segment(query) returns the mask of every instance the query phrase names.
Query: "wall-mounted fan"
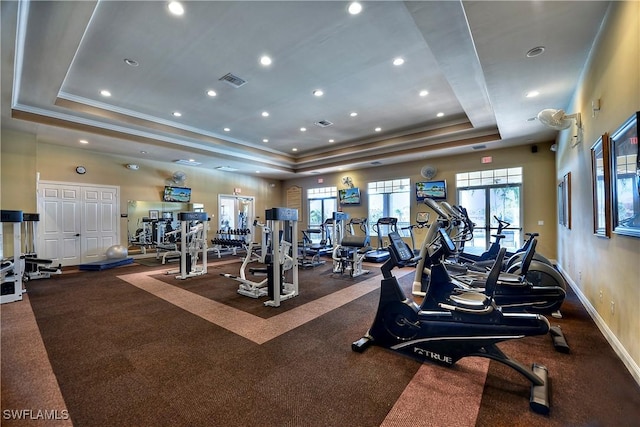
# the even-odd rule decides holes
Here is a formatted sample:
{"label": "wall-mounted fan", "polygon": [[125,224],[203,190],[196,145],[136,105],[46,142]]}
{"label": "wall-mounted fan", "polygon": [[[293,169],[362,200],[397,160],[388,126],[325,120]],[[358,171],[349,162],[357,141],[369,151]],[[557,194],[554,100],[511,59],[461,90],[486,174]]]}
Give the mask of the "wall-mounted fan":
{"label": "wall-mounted fan", "polygon": [[352,178],[348,176],[346,176],[342,178],[342,183],[345,187],[349,188],[353,188],[354,186]]}
{"label": "wall-mounted fan", "polygon": [[437,170],[435,166],[429,165],[423,166],[420,172],[421,176],[425,178],[430,180],[434,178],[437,174]]}
{"label": "wall-mounted fan", "polygon": [[557,110],[555,109],[544,109],[538,113],[537,117],[539,121],[548,127],[557,130],[563,130],[569,128],[571,125],[571,119],[575,119],[577,127],[581,129],[581,117],[580,113],[568,115],[561,109]]}
{"label": "wall-mounted fan", "polygon": [[172,175],[172,177],[167,180],[167,185],[172,186],[182,187],[185,185],[187,177],[186,173],[182,171],[175,171]]}

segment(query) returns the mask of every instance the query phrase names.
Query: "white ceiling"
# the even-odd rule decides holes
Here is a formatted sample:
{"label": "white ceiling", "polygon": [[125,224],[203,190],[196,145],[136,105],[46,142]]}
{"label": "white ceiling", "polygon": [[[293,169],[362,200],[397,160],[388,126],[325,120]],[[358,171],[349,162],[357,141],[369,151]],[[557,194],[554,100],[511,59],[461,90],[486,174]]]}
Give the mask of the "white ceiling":
{"label": "white ceiling", "polygon": [[[170,15],[165,1],[2,1],[2,127],[35,132],[39,141],[126,156],[133,162],[140,158],[171,162],[180,159],[194,159],[206,168],[229,166],[241,172],[282,179],[308,174],[389,164],[489,148],[553,141],[557,133],[532,118],[543,108],[567,108],[610,2],[548,1],[386,1],[363,2],[363,11],[355,16],[347,13],[348,1],[185,1],[183,16]],[[236,88],[218,79],[229,72],[248,82]],[[537,46],[545,46],[544,54],[528,59],[526,52]],[[258,60],[266,53],[274,60],[270,66],[262,66]],[[313,124],[324,119],[334,124],[325,128]],[[541,92],[537,98],[524,97],[531,89]],[[400,67],[391,63],[397,56],[406,60]],[[125,58],[139,62],[137,68],[126,64]],[[113,94],[108,99],[99,93],[106,88]],[[322,97],[312,96],[315,88],[325,91]],[[218,94],[212,98],[205,94],[211,88]],[[78,139],[87,139],[90,144],[80,145]],[[420,89],[430,93],[420,98]],[[179,119],[171,113],[181,111]]]}

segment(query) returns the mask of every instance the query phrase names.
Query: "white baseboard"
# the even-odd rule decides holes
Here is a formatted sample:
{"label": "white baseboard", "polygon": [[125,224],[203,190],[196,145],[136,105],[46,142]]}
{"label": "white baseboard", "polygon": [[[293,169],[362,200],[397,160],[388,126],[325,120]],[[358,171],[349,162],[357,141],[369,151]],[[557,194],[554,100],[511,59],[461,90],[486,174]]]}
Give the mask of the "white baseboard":
{"label": "white baseboard", "polygon": [[557,267],[561,272],[597,326],[608,342],[627,368],[637,383],[640,386],[640,366],[635,362],[627,351],[596,310],[577,285],[558,263]]}

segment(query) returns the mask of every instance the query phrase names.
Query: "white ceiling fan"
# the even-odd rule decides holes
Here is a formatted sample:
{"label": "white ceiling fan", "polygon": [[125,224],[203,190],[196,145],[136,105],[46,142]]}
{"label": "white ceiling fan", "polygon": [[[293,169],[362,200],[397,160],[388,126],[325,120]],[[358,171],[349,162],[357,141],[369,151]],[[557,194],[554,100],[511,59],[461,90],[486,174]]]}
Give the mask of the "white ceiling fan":
{"label": "white ceiling fan", "polygon": [[437,173],[437,169],[435,166],[431,165],[424,165],[426,166],[422,167],[420,172],[421,176],[425,178],[430,180],[434,178],[435,177]]}
{"label": "white ceiling fan", "polygon": [[576,122],[577,129],[576,138],[576,144],[571,146],[574,146],[581,142],[582,127],[581,116],[579,112],[567,115],[563,109],[544,109],[538,113],[537,117],[540,122],[551,129],[560,130],[568,129],[571,126],[573,118]]}
{"label": "white ceiling fan", "polygon": [[167,181],[167,185],[172,186],[182,187],[185,185],[187,177],[186,173],[182,171],[175,171],[172,175]]}

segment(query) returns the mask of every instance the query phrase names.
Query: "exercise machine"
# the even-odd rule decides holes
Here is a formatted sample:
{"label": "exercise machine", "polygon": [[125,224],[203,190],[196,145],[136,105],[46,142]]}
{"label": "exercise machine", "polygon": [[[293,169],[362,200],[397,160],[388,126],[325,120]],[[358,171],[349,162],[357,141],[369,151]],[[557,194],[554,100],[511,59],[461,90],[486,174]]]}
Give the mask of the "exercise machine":
{"label": "exercise machine", "polygon": [[[23,287],[24,262],[21,258],[21,224],[23,221],[23,212],[18,210],[1,210],[0,214],[1,226],[5,223],[11,223],[13,226],[13,248],[14,254],[12,258],[3,258],[0,270],[0,304],[21,301],[23,298],[23,293],[27,291]],[[0,253],[2,248],[1,246],[2,242],[0,238]]]}
{"label": "exercise machine", "polygon": [[[368,262],[379,263],[386,261],[389,257],[389,250],[384,248],[384,235],[387,235],[391,232],[397,232],[397,223],[398,219],[394,217],[380,217],[376,223],[372,225],[372,229],[377,233],[378,245],[377,249],[368,251],[365,255],[364,260]],[[382,233],[384,229],[387,233]]]}
{"label": "exercise machine", "polygon": [[[291,256],[290,252],[298,246],[297,241],[298,229],[297,225],[298,221],[298,210],[281,207],[277,207],[265,210],[265,217],[268,225],[272,232],[271,245],[271,256],[268,265],[268,295],[270,299],[263,304],[266,306],[279,307],[281,302],[299,295],[298,274],[298,265],[297,256]],[[283,274],[285,269],[292,270],[292,282],[285,282]],[[291,263],[291,267],[285,266],[285,261]],[[282,231],[283,239],[279,238]]]}
{"label": "exercise machine", "polygon": [[[207,212],[178,212],[178,219],[181,225],[180,232],[180,266],[179,270],[169,270],[165,274],[178,274],[175,278],[183,280],[192,277],[203,275],[207,273],[207,245],[206,234],[209,219]],[[201,264],[197,263],[201,258]],[[193,222],[195,225],[188,225]]]}
{"label": "exercise machine", "polygon": [[[504,311],[516,312],[553,313],[557,311],[563,302],[566,295],[566,283],[560,274],[551,267],[543,263],[536,262],[532,257],[535,252],[535,243],[529,247],[528,256],[513,274],[503,273],[499,276],[493,296],[496,304]],[[429,249],[436,240],[445,241],[444,248],[441,252],[447,259],[454,254],[456,249],[448,233],[449,217],[437,202],[431,199],[425,199],[424,203],[437,213],[438,217],[430,226],[421,248],[420,259],[417,264],[412,291],[413,295],[424,296],[427,288],[433,280],[439,280],[431,274],[433,258],[429,253]],[[462,272],[459,266],[451,263],[446,263],[438,261],[443,267],[457,273],[452,280],[447,274],[446,281],[455,283],[458,288],[481,290],[486,280],[487,274],[483,273],[467,279],[463,276],[469,272],[464,265]],[[449,247],[455,248],[450,252]]]}
{"label": "exercise machine", "polygon": [[[370,240],[368,231],[366,218],[351,218],[347,224],[349,234],[344,236],[339,245],[335,247],[332,253],[333,267],[333,273],[338,273],[342,274],[347,273],[352,277],[357,277],[361,275],[369,273],[369,270],[364,270],[362,265],[366,255],[370,250],[369,244]],[[356,233],[356,229],[361,230]]]}
{"label": "exercise machine", "polygon": [[[467,291],[459,292],[453,284],[447,280],[448,274],[440,260],[442,254],[435,248],[432,261],[431,275],[442,275],[443,280],[437,280],[438,286],[430,285],[421,305],[406,297],[396,278],[392,273],[393,268],[415,265],[418,259],[396,231],[389,234],[390,244],[390,257],[381,268],[383,276],[378,307],[372,326],[362,338],[352,343],[352,350],[361,353],[371,345],[377,345],[411,357],[421,362],[429,361],[450,367],[464,357],[485,357],[504,364],[524,376],[531,384],[530,408],[537,413],[548,414],[550,406],[548,387],[548,372],[546,367],[534,363],[530,369],[509,357],[497,347],[497,343],[518,338],[548,334],[550,327],[548,320],[543,315],[523,313],[504,313],[496,306],[493,296],[505,250],[501,249],[487,281],[487,294]],[[439,241],[440,248],[449,242]],[[455,251],[455,246],[449,246],[448,250]]]}
{"label": "exercise machine", "polygon": [[[261,242],[259,248],[257,243],[251,241],[243,243],[246,254],[241,265],[238,276],[221,272],[221,276],[229,278],[240,282],[237,292],[238,294],[252,298],[259,298],[268,295],[268,291],[267,287],[268,281],[268,274],[267,267],[259,268],[248,267],[250,263],[258,263],[265,264],[268,255],[271,235],[271,229],[265,224],[259,223],[257,218],[253,223],[254,227],[262,227]],[[247,268],[252,276],[262,277],[262,280],[258,281],[250,280],[246,275]],[[285,250],[286,246],[281,244],[281,251]],[[280,259],[286,259],[283,253]],[[293,266],[291,262],[288,270]],[[287,270],[286,265],[283,271]]]}
{"label": "exercise machine", "polygon": [[418,228],[419,229],[423,228],[428,227],[429,216],[429,212],[417,212],[416,217],[416,224],[412,224],[406,227],[402,227],[401,230],[408,230],[410,239],[411,239],[412,245],[411,245],[414,255],[418,255],[420,253],[420,249],[416,247],[415,240],[415,236],[414,229]]}
{"label": "exercise machine", "polygon": [[24,244],[23,252],[24,268],[23,280],[25,281],[50,278],[53,275],[58,275],[62,274],[62,267],[59,263],[57,267],[52,265],[54,260],[38,258],[36,249],[37,231],[37,224],[39,221],[39,214],[35,213],[23,213],[22,233]]}
{"label": "exercise machine", "polygon": [[307,229],[302,231],[303,242],[301,243],[302,255],[299,260],[301,268],[313,268],[320,265],[324,265],[326,262],[320,259],[320,256],[328,253],[331,249],[326,246],[327,241],[323,238],[320,244],[314,244],[311,236],[314,234],[323,234],[323,229]]}

